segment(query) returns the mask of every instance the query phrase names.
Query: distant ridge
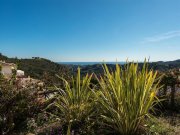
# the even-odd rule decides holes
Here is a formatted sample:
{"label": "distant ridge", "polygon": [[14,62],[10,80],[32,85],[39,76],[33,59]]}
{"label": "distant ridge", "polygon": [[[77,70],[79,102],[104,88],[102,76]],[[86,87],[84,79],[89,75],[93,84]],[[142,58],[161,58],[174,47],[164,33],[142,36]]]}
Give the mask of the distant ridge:
{"label": "distant ridge", "polygon": [[[104,63],[102,62],[58,62],[63,65],[63,64],[69,66],[75,74],[77,70],[77,67],[80,67],[81,69],[81,74],[82,72],[85,76],[86,73],[97,73],[95,74],[103,73],[103,70],[101,65],[100,64]],[[153,62],[149,62],[149,66],[150,70],[152,67],[152,69],[165,72],[171,69],[180,68],[180,59],[172,61],[161,61]],[[114,69],[115,69],[115,66],[116,62],[105,62],[109,68]],[[118,63],[122,65],[122,66],[127,62],[120,62]],[[143,62],[140,62],[139,65],[141,67],[143,66]]]}

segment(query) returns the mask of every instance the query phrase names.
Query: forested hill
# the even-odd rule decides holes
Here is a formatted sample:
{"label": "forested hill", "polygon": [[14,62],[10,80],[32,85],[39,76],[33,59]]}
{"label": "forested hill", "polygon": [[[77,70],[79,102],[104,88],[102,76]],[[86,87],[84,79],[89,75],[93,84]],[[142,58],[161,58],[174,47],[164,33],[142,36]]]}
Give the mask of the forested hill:
{"label": "forested hill", "polygon": [[[154,62],[150,62],[149,64],[149,68],[151,69],[160,71],[165,72],[171,69],[175,69],[180,68],[180,58],[179,60],[171,61],[164,62],[162,61]],[[90,73],[94,73],[93,72],[97,74],[102,73],[103,73],[102,65],[100,64],[96,64],[94,65],[86,65],[82,66],[82,65],[79,66],[81,69],[82,74]],[[79,65],[70,65],[74,73],[75,73],[78,66]],[[115,70],[115,64],[107,64],[108,67],[113,70],[114,68]],[[142,67],[143,63],[139,63],[139,66]],[[123,65],[122,66],[123,68]]]}
{"label": "forested hill", "polygon": [[166,71],[170,69],[180,68],[180,59],[177,60],[164,62],[163,61],[155,62],[150,63],[150,66],[155,70]]}
{"label": "forested hill", "polygon": [[51,85],[53,84],[57,84],[59,82],[59,78],[56,77],[56,73],[57,74],[63,77],[69,79],[67,78],[71,75],[70,74],[68,66],[59,64],[56,63],[46,59],[37,57],[34,57],[30,59],[24,59],[12,58],[8,58],[8,57],[1,54],[0,55],[0,60],[3,60],[8,63],[13,63],[17,64],[18,68],[19,69],[25,71],[25,75],[28,76],[33,77],[31,78],[39,79],[43,81],[47,84]]}

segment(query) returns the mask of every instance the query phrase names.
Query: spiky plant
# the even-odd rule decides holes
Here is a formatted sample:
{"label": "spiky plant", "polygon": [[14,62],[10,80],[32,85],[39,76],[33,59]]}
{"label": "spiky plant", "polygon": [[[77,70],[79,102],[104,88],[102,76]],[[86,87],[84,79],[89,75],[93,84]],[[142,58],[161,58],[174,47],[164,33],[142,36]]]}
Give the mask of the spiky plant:
{"label": "spiky plant", "polygon": [[[90,87],[90,82],[93,74],[89,75],[88,74],[82,79],[81,80],[80,69],[79,67],[76,79],[72,78],[71,83],[67,82],[65,79],[61,78],[63,80],[64,84],[64,89],[59,89],[59,91],[55,97],[56,98],[55,102],[48,107],[48,108],[51,106],[55,106],[56,110],[58,110],[54,112],[52,109],[53,115],[55,115],[59,118],[63,126],[64,125],[73,128],[73,126],[77,126],[74,128],[78,128],[83,125],[86,120],[88,120],[91,114],[93,109],[92,105],[94,101],[93,100],[93,94]],[[69,127],[68,130],[69,132]]]}
{"label": "spiky plant", "polygon": [[158,85],[159,81],[156,80],[156,76],[157,72],[149,71],[146,62],[140,71],[139,67],[138,69],[138,64],[133,63],[129,64],[127,63],[123,70],[117,63],[115,72],[111,72],[106,65],[103,66],[104,70],[104,76],[97,78],[100,85],[99,92],[95,93],[99,103],[102,108],[101,114],[102,122],[105,127],[109,127],[110,131],[114,131],[119,134],[125,135],[129,135],[137,133],[137,129],[141,124],[146,116],[149,117],[151,116],[149,112],[151,110],[153,110],[153,105],[155,105],[158,101],[156,94],[159,88]]}

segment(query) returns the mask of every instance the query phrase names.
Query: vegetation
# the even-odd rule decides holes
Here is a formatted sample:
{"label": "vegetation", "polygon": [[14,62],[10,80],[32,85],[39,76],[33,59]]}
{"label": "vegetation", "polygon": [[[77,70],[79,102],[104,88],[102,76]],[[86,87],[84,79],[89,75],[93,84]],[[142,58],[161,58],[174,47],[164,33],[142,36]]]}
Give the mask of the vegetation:
{"label": "vegetation", "polygon": [[[153,69],[155,71],[166,72],[173,69],[179,69],[180,67],[180,60],[174,60],[176,61],[172,61],[162,62],[163,61],[155,62],[150,62],[148,63],[149,67],[149,69]],[[99,74],[103,74],[104,71],[103,70],[101,64],[97,64],[93,65],[86,65],[80,66],[81,70],[81,72],[84,76],[87,73],[94,73],[98,75]],[[115,70],[116,66],[113,64],[107,64],[108,68],[114,70]],[[76,65],[69,65],[72,70],[72,71],[76,72],[76,70],[78,66]],[[143,67],[143,63],[139,63],[139,67],[141,68]],[[122,69],[124,65],[121,65]]]}
{"label": "vegetation", "polygon": [[[180,132],[180,127],[179,123],[180,117],[179,113],[180,103],[180,94],[178,90],[179,86],[179,77],[180,73],[178,68],[165,71],[156,71],[152,70],[152,66],[145,64],[128,63],[123,66],[117,65],[113,66],[105,65],[101,66],[101,73],[93,73],[81,72],[79,67],[77,73],[73,73],[72,78],[63,76],[65,74],[56,75],[55,69],[52,74],[56,81],[52,78],[52,83],[46,83],[46,85],[41,88],[36,84],[22,88],[16,86],[17,81],[15,76],[15,72],[10,80],[6,80],[0,72],[0,134],[5,135],[11,134],[15,135],[31,133],[39,135],[52,134],[59,135],[57,134],[68,135],[72,134],[77,135],[94,135],[101,134],[105,135],[116,134],[128,135],[135,134],[161,135],[168,134],[166,135],[179,134]],[[34,58],[27,61],[33,65],[39,64],[39,66],[43,68],[42,63],[46,63],[44,59],[38,58]],[[48,82],[51,77],[47,74],[47,78],[32,68],[32,72],[37,73],[41,80],[45,80]],[[49,71],[45,68],[41,70]],[[20,62],[22,64],[25,59]],[[7,58],[3,56],[5,60]],[[8,62],[14,62],[9,60]]]}
{"label": "vegetation", "polygon": [[[145,119],[151,118],[150,110],[153,110],[153,106],[158,102],[156,95],[159,88],[159,81],[156,80],[156,75],[153,71],[149,71],[145,63],[142,70],[138,70],[138,65],[133,63],[132,64],[128,64],[124,70],[120,69],[119,65],[116,65],[116,71],[111,73],[106,65],[104,67],[104,76],[100,77],[100,79],[97,78],[99,83],[97,87],[90,88],[91,74],[90,76],[86,75],[86,76],[82,81],[80,78],[80,69],[78,69],[77,80],[72,79],[72,86],[67,81],[63,79],[65,84],[65,90],[59,89],[58,95],[55,95],[55,101],[47,107],[55,106],[57,111],[53,111],[53,115],[57,116],[68,133],[69,126],[75,134],[80,133],[78,134],[87,133],[88,128],[81,128],[88,123],[88,120],[93,120],[99,128],[103,129],[103,134],[111,132],[112,133],[127,135],[138,133],[139,129],[143,126]],[[91,128],[91,134],[99,131],[94,131]],[[101,123],[97,122],[101,120]],[[84,132],[82,129],[86,129]],[[93,91],[94,97],[92,94]],[[99,108],[101,109],[94,109]]]}
{"label": "vegetation", "polygon": [[8,81],[2,78],[1,77],[0,94],[0,134],[9,134],[21,131],[21,132],[25,129],[27,128],[28,119],[35,117],[40,111],[41,105],[37,100],[38,99],[35,88],[25,88],[20,90],[16,89],[15,85],[12,84],[11,81]]}
{"label": "vegetation", "polygon": [[[173,111],[179,112],[180,108],[180,102],[178,102],[178,101],[180,97],[179,91],[180,79],[180,73],[179,69],[172,69],[170,70],[165,73],[161,73],[159,74],[163,74],[163,79],[162,77],[161,83],[163,86],[162,90],[161,95],[162,96],[166,97],[166,99],[163,103],[166,110],[169,109]],[[170,90],[172,91],[168,91],[168,88],[172,89]]]}
{"label": "vegetation", "polygon": [[66,129],[67,127],[71,127],[71,129],[78,130],[79,127],[85,124],[87,124],[93,112],[94,97],[90,88],[90,83],[92,75],[93,74],[89,75],[87,74],[81,81],[80,70],[78,67],[78,71],[76,79],[72,78],[72,84],[71,84],[62,78],[62,79],[64,82],[64,90],[60,88],[60,90],[58,87],[59,92],[52,98],[55,98],[55,102],[49,105],[48,108],[51,107],[56,108],[55,110],[57,109],[57,111],[52,111],[53,115],[56,115],[58,119],[59,118],[62,125],[63,126],[65,125]]}
{"label": "vegetation", "polygon": [[123,71],[117,64],[115,72],[110,73],[109,69],[105,64],[104,69],[104,77],[101,77],[98,81],[100,85],[100,91],[96,95],[100,104],[102,111],[101,116],[103,120],[103,124],[110,128],[109,131],[115,131],[119,134],[126,135],[135,134],[142,123],[146,116],[150,118],[150,110],[153,110],[153,106],[158,102],[156,95],[159,89],[158,82],[155,83],[156,75],[153,71],[148,72],[148,69],[145,63],[141,71],[138,71],[138,64],[131,63],[133,64],[127,65]]}

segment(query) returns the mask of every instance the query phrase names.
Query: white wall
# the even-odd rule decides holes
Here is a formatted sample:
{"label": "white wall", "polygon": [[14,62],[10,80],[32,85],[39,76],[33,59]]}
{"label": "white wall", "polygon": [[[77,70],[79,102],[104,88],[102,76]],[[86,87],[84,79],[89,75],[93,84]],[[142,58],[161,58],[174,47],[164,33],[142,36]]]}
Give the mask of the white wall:
{"label": "white wall", "polygon": [[20,70],[17,70],[17,74],[15,74],[19,77],[23,77],[24,75],[24,71]]}
{"label": "white wall", "polygon": [[1,73],[6,77],[11,77],[12,73],[12,66],[8,66],[4,65],[0,67],[2,67]]}

